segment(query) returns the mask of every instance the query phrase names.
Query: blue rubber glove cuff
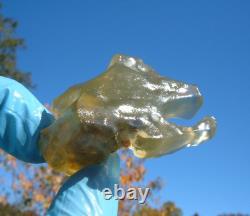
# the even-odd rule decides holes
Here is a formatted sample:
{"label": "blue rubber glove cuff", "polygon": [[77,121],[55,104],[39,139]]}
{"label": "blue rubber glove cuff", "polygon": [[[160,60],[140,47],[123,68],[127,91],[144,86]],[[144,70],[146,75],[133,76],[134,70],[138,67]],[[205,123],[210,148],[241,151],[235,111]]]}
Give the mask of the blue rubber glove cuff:
{"label": "blue rubber glove cuff", "polygon": [[24,86],[14,80],[3,77],[0,76],[0,147],[8,153],[21,160],[26,162],[35,163],[40,163],[45,161],[41,154],[38,147],[38,143],[40,131],[44,128],[48,127],[54,120],[53,116]]}

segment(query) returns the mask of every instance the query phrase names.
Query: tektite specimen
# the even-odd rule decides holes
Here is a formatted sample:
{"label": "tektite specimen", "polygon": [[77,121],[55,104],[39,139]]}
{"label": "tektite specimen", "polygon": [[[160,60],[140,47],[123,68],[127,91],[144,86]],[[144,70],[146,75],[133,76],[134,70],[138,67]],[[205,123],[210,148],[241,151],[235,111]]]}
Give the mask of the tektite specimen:
{"label": "tektite specimen", "polygon": [[155,72],[152,68],[145,64],[139,59],[122,55],[115,55],[106,71],[94,79],[82,84],[76,85],[72,87],[54,101],[53,105],[53,109],[58,115],[57,120],[50,126],[42,131],[40,142],[40,147],[45,158],[50,165],[55,169],[66,173],[70,175],[82,168],[90,165],[99,163],[106,159],[110,153],[114,152],[122,147],[130,148],[136,156],[141,158],[158,157],[165,154],[173,152],[186,146],[192,146],[197,145],[209,139],[214,135],[216,128],[216,122],[214,117],[206,117],[201,121],[192,127],[179,126],[173,123],[168,122],[167,119],[176,117],[190,119],[202,105],[202,97],[197,86],[188,84],[161,76]]}

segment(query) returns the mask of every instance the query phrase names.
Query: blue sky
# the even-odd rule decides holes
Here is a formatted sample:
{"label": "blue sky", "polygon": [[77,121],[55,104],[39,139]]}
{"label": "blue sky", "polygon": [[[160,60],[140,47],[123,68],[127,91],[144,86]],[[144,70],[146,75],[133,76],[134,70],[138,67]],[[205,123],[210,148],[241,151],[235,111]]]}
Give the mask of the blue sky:
{"label": "blue sky", "polygon": [[190,83],[197,84],[204,96],[204,105],[192,121],[177,121],[188,125],[196,122],[206,115],[214,115],[218,122],[218,131],[213,140],[198,147],[185,149],[174,154],[155,159],[151,159],[146,162],[149,180],[160,175],[167,185],[161,193],[162,200],[172,200],[183,209],[184,215],[191,215],[197,211],[203,216],[210,216],[225,212],[250,212],[250,113],[250,1],[245,0],[233,1],[182,1],[150,0],[82,1],[78,0],[70,1],[62,0],[24,1],[16,0],[8,1],[4,0],[4,14],[18,20],[20,24],[17,34],[26,39],[27,49],[21,51],[18,60],[20,69],[33,73],[33,80],[37,87],[34,93],[41,101],[49,103],[71,85],[91,79],[103,71],[108,64],[111,57],[116,53],[121,53],[142,58],[147,63],[154,67],[161,74]]}

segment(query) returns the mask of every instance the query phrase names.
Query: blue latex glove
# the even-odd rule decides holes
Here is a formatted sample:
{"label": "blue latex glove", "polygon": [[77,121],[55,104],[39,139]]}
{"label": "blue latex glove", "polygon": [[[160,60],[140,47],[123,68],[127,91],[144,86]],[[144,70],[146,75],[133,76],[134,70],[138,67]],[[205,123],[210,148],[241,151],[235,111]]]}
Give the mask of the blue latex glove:
{"label": "blue latex glove", "polygon": [[[44,160],[39,150],[38,145],[39,135],[41,130],[49,126],[54,121],[54,117],[24,86],[13,80],[6,78],[0,76],[0,147],[8,153],[21,160],[32,163],[42,163]],[[118,156],[115,152],[102,164],[89,167],[78,172],[69,178],[57,194],[47,214],[49,216],[65,215],[66,216],[79,216],[83,215],[92,216],[113,216],[117,215],[118,205],[118,201],[113,198],[109,200],[105,200],[102,191],[105,188],[113,189],[115,184],[119,184],[119,160]]]}
{"label": "blue latex glove", "polygon": [[105,200],[102,191],[105,188],[110,188],[114,195],[114,184],[119,184],[119,156],[115,153],[109,156],[109,158],[106,162],[101,165],[97,165],[81,170],[72,176],[70,178],[61,188],[53,202],[48,212],[47,216],[56,216],[60,215],[67,216],[101,216],[116,216],[118,209],[118,201],[113,197],[109,200]]}
{"label": "blue latex glove", "polygon": [[40,163],[45,161],[39,151],[37,143],[38,143],[40,130],[48,126],[52,123],[54,119],[52,115],[46,109],[24,86],[17,82],[8,78],[0,77],[0,147],[6,151],[6,152],[23,161],[33,163]]}

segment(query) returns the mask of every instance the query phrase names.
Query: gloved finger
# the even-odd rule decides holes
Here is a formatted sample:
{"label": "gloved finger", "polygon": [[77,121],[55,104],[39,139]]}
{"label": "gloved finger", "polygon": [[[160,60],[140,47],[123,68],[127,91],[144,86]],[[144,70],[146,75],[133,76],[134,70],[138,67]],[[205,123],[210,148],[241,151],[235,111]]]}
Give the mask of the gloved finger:
{"label": "gloved finger", "polygon": [[112,153],[109,157],[103,164],[99,165],[94,165],[87,168],[83,169],[76,173],[67,180],[60,190],[56,196],[47,213],[46,216],[55,216],[59,215],[70,216],[116,216],[118,209],[118,201],[112,196],[110,200],[106,200],[103,194],[103,189],[108,188],[114,193],[114,184],[119,184],[120,170],[119,157],[117,153]]}
{"label": "gloved finger", "polygon": [[49,126],[53,122],[54,118],[52,114],[38,101],[34,95],[22,85],[14,80],[3,77],[0,76],[0,147],[8,153],[21,160],[32,163],[38,163],[45,162],[39,150],[38,145],[39,135],[41,130]]}

